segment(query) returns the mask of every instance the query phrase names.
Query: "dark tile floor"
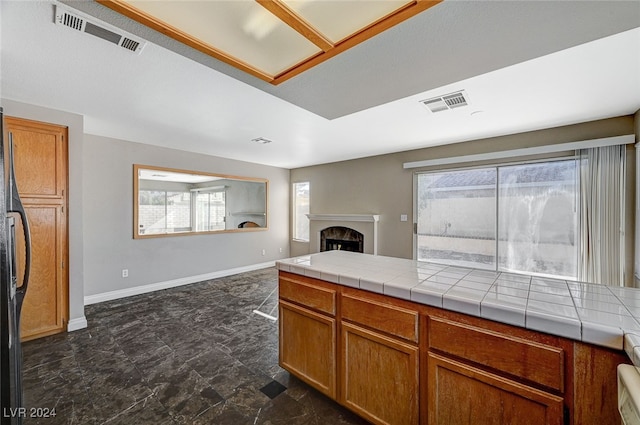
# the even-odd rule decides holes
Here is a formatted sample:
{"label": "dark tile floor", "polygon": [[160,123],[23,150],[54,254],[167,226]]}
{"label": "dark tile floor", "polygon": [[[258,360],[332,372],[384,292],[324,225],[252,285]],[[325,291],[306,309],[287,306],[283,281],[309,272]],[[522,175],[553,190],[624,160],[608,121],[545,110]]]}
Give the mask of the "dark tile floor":
{"label": "dark tile floor", "polygon": [[277,323],[252,312],[262,304],[261,312],[276,314],[277,272],[271,268],[85,307],[88,329],[30,341],[23,345],[25,407],[55,409],[55,418],[28,418],[24,424],[155,424],[228,424],[232,425],[361,424],[365,422],[290,375],[277,365]]}

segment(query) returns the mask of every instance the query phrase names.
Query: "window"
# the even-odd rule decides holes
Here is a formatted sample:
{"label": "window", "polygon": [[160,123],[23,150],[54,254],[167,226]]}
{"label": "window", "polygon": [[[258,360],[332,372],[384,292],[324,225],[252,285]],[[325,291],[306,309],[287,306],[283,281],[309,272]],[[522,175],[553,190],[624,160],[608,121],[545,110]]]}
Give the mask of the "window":
{"label": "window", "polygon": [[225,230],[225,191],[219,191],[217,192],[196,192],[196,231],[202,231]]}
{"label": "window", "polygon": [[140,232],[146,234],[158,234],[170,232],[182,232],[191,231],[191,192],[185,192],[165,191],[157,190],[139,190],[139,222]]}
{"label": "window", "polygon": [[576,279],[578,259],[577,226],[579,184],[576,159],[546,162],[420,174],[417,177],[417,259],[441,263],[504,271],[510,271]]}
{"label": "window", "polygon": [[293,240],[309,241],[309,220],[306,214],[309,214],[309,182],[293,183]]}

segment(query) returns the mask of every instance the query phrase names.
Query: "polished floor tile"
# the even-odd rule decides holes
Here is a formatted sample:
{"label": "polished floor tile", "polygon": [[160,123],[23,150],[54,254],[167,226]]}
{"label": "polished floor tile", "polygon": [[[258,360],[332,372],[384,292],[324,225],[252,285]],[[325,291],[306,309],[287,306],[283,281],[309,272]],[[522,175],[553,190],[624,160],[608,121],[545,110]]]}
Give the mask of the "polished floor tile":
{"label": "polished floor tile", "polygon": [[252,311],[257,310],[277,316],[276,269],[270,268],[90,306],[86,306],[87,329],[26,342],[23,346],[25,408],[55,409],[56,417],[28,418],[23,423],[52,425],[65,424],[100,425],[135,424],[172,425],[179,424],[254,425],[305,424],[318,425],[367,423],[292,376],[278,366],[278,345],[277,322]]}

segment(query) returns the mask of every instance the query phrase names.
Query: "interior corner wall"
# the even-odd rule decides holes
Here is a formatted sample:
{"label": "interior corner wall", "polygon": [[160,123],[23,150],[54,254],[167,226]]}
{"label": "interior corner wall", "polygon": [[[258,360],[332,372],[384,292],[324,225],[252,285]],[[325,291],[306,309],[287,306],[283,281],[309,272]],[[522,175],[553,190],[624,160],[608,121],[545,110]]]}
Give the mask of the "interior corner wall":
{"label": "interior corner wall", "polygon": [[[85,296],[94,297],[114,291],[125,292],[140,287],[272,262],[289,256],[289,170],[109,138],[85,134],[82,163],[83,173],[83,207],[85,252],[84,259]],[[268,179],[268,229],[259,231],[175,236],[133,240],[133,164],[137,164]],[[126,279],[122,277],[122,269],[128,269],[129,275]]]}
{"label": "interior corner wall", "polygon": [[[413,201],[413,177],[416,170],[402,168],[404,162],[468,155],[610,137],[634,133],[634,116],[631,115],[542,130],[452,144],[340,162],[293,169],[290,176],[291,182],[309,181],[310,185],[310,214],[379,214],[378,251],[379,255],[407,258],[414,258],[413,225],[414,220]],[[291,246],[291,256],[308,254],[311,248],[307,242],[292,241]],[[632,214],[627,221],[627,235],[633,235],[634,218]],[[628,179],[628,190],[635,192],[635,176]],[[633,266],[633,254],[626,253],[632,259],[626,263]],[[401,221],[401,214],[408,215],[408,221]],[[636,113],[635,133],[638,126]],[[482,165],[478,163],[464,166]]]}
{"label": "interior corner wall", "polygon": [[[636,266],[640,263],[640,229],[636,228],[640,225],[640,199],[638,199],[640,188],[638,185],[638,181],[640,181],[640,177],[636,174],[635,179],[636,185],[633,190],[631,208],[635,210],[634,230],[630,233],[636,235],[633,245],[635,261],[629,261],[629,264],[634,264],[633,277],[633,286],[640,289],[640,267]],[[639,173],[638,164],[640,161],[640,109],[634,115],[634,129],[636,140],[636,147],[632,156],[630,156],[628,160],[634,162],[636,166],[634,170],[635,173]]]}
{"label": "interior corner wall", "polygon": [[84,251],[83,228],[83,187],[82,167],[84,127],[83,116],[5,99],[1,100],[5,115],[14,117],[60,125],[68,127],[69,194],[68,198],[69,208],[69,227],[68,231],[69,251],[69,321],[84,321]]}

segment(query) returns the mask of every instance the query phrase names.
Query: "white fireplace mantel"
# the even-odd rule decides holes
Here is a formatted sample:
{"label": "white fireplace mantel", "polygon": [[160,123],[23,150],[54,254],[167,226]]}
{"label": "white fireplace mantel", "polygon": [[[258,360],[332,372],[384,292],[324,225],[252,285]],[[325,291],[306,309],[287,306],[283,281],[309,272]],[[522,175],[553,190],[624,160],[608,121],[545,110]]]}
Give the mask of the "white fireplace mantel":
{"label": "white fireplace mantel", "polygon": [[[320,233],[324,227],[342,223],[364,234],[364,252],[370,254],[377,255],[378,249],[378,223],[381,215],[371,214],[306,214],[310,221],[310,247],[316,252],[320,252],[320,244],[321,240]],[[331,222],[336,224],[329,224],[325,222]]]}
{"label": "white fireplace mantel", "polygon": [[346,222],[350,221],[359,222],[378,222],[380,217],[379,215],[365,214],[305,214],[311,220],[334,221],[341,221]]}

